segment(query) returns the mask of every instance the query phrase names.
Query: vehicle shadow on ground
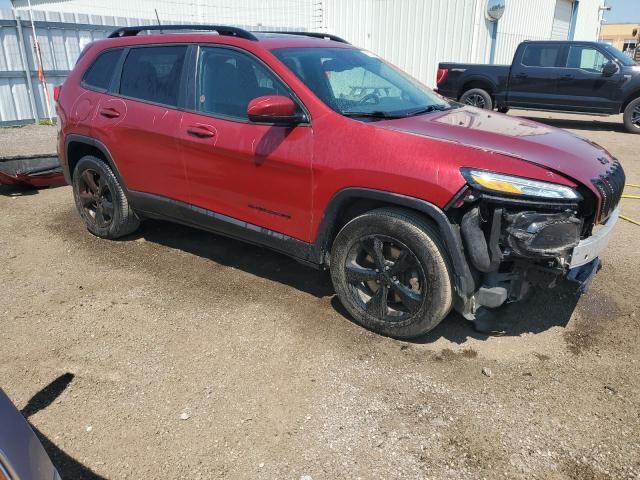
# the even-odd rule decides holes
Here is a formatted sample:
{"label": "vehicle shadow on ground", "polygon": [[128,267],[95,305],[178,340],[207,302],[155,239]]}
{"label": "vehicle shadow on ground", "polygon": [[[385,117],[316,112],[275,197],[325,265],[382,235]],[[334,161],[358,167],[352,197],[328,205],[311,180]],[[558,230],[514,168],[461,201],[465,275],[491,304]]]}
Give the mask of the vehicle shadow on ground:
{"label": "vehicle shadow on ground", "polygon": [[6,185],[0,184],[0,195],[10,197],[14,197],[35,195],[39,193],[39,189],[32,187],[28,187],[17,185]]}
{"label": "vehicle shadow on ground", "polygon": [[602,117],[604,120],[583,119],[565,119],[536,117],[532,117],[521,115],[513,115],[513,116],[549,125],[550,126],[563,129],[581,130],[590,131],[612,131],[624,133],[628,133],[624,127],[623,123],[619,121],[606,120],[607,117]]}
{"label": "vehicle shadow on ground", "polygon": [[[165,222],[149,220],[145,222],[137,234],[128,238],[133,240],[142,237],[146,240],[202,257],[219,264],[239,269],[257,276],[287,285],[319,298],[332,296],[331,305],[335,311],[349,321],[354,322],[335,294],[328,272],[315,270],[273,251],[195,229]],[[555,289],[535,289],[529,298],[521,302],[508,305],[496,311],[496,323],[506,332],[501,335],[518,336],[524,333],[538,333],[556,326],[566,326],[570,319],[579,299],[576,284],[562,280]],[[416,343],[431,343],[442,337],[459,344],[464,343],[468,338],[485,339],[491,336],[474,331],[471,322],[453,311],[443,322],[425,336],[412,340]]]}
{"label": "vehicle shadow on ground", "polygon": [[[104,478],[73,458],[58,447],[44,434],[29,422],[33,430],[39,439],[54,465],[63,479],[73,479],[104,480]],[[64,391],[74,378],[72,373],[67,372],[54,380],[38,392],[28,401],[26,406],[20,411],[28,421],[29,417],[51,405]]]}
{"label": "vehicle shadow on ground", "polygon": [[319,298],[333,295],[334,291],[328,273],[306,266],[286,256],[262,247],[256,246],[240,241],[177,224],[153,220],[148,220],[143,223],[141,230],[126,239],[134,239],[142,237],[146,240],[186,252],[212,261],[218,264],[239,269],[257,276],[292,287]]}

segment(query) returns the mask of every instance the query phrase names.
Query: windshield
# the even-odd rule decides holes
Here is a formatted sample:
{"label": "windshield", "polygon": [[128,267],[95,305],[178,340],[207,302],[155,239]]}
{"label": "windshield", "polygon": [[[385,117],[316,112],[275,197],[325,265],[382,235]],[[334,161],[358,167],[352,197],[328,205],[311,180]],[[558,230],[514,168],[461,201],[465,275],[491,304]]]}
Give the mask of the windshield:
{"label": "windshield", "polygon": [[274,54],[314,92],[324,103],[337,112],[347,116],[377,118],[398,118],[436,110],[451,108],[451,104],[402,72],[371,53],[353,48],[287,48],[274,50]]}
{"label": "windshield", "polygon": [[602,48],[603,48],[624,66],[633,66],[637,63],[630,57],[626,55],[616,48],[611,45],[607,44],[601,43]]}

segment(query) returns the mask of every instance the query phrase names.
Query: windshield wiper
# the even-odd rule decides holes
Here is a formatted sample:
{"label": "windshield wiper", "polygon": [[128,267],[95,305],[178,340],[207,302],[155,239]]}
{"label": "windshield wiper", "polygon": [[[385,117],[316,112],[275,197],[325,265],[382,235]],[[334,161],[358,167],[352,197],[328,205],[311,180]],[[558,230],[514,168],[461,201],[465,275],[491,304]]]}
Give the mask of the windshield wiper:
{"label": "windshield wiper", "polygon": [[343,115],[349,117],[358,117],[371,118],[390,119],[394,119],[403,118],[404,116],[395,115],[387,113],[382,111],[364,112],[351,111],[342,112]]}
{"label": "windshield wiper", "polygon": [[428,113],[435,111],[444,111],[450,109],[451,107],[444,105],[431,105],[414,111],[413,111],[406,114],[403,116],[408,117],[413,116],[421,114]]}

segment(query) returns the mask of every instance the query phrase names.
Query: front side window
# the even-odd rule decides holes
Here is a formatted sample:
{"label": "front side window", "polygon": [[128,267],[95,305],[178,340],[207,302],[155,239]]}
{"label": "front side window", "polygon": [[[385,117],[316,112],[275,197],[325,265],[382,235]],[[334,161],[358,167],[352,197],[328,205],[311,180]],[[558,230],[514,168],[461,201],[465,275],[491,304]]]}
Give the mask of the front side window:
{"label": "front side window", "polygon": [[187,48],[186,46],[159,46],[157,47],[141,47],[131,49],[124,63],[120,84],[120,93],[125,96],[174,107],[178,105],[178,95],[181,72]]}
{"label": "front side window", "polygon": [[605,64],[609,62],[608,58],[598,50],[592,47],[582,46],[570,46],[567,61],[567,68],[573,68],[585,70],[592,73],[602,73]]}
{"label": "front side window", "polygon": [[325,104],[339,113],[348,116],[391,118],[403,117],[435,110],[443,110],[452,107],[449,103],[418,82],[373,54],[369,52],[352,48],[323,48],[289,48],[273,50],[276,57],[304,82]]}
{"label": "front side window", "polygon": [[534,45],[527,45],[524,52],[522,62],[523,65],[533,67],[557,67],[560,59],[560,55],[562,47],[557,45],[532,44]]}
{"label": "front side window", "polygon": [[197,94],[196,103],[198,111],[205,113],[230,117],[242,120],[248,120],[247,109],[249,102],[257,97],[271,95],[282,95],[293,98],[292,93],[276,76],[261,63],[251,56],[229,48],[211,47],[202,47],[199,52],[197,82]]}
{"label": "front side window", "polygon": [[112,49],[114,50],[109,50],[99,55],[86,72],[83,78],[83,82],[87,85],[94,88],[102,90],[106,90],[108,89],[116,67],[122,53],[122,49]]}

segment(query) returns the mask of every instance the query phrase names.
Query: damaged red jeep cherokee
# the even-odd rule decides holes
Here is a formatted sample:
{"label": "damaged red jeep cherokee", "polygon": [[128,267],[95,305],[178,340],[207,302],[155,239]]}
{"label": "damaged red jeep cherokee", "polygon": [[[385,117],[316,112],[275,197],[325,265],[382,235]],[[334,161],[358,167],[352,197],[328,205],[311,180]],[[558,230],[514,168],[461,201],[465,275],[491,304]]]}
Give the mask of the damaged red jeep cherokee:
{"label": "damaged red jeep cherokee", "polygon": [[344,306],[359,324],[382,334],[398,338],[416,337],[434,328],[453,308],[472,321],[480,312],[522,299],[533,285],[550,286],[563,275],[586,286],[599,268],[599,255],[613,232],[625,179],[621,164],[604,149],[567,131],[447,101],[372,53],[352,46],[336,36],[313,33],[255,33],[230,26],[122,27],[106,39],[89,44],[59,93],[57,107],[61,124],[59,154],[79,212],[91,234],[112,239],[131,234],[145,218],[167,219],[268,247],[318,268],[330,268],[333,285]]}

